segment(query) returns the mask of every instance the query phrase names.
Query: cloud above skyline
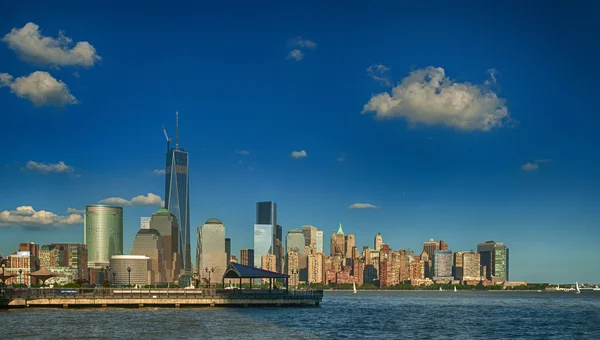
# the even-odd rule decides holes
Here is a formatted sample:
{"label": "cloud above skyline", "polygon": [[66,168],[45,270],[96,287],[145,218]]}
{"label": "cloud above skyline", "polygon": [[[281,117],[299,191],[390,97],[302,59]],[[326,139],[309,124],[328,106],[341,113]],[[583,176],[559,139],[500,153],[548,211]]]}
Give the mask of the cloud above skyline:
{"label": "cloud above skyline", "polygon": [[155,169],[154,171],[153,169],[153,174],[156,175],[164,175],[166,174],[166,170],[164,169]]}
{"label": "cloud above skyline", "polygon": [[302,151],[292,151],[291,153],[291,157],[298,159],[299,158],[303,158],[307,156],[307,152],[304,150],[300,150]]}
{"label": "cloud above skyline", "polygon": [[160,196],[152,193],[148,193],[147,195],[140,195],[133,197],[130,201],[124,198],[118,197],[109,197],[98,202],[101,204],[108,204],[126,206],[155,206],[160,208],[164,207],[164,200],[162,200]]}
{"label": "cloud above skyline", "polygon": [[300,61],[304,58],[304,54],[298,49],[293,49],[295,50],[291,50],[288,54],[287,59],[292,59],[296,61]]}
{"label": "cloud above skyline", "polygon": [[382,64],[373,64],[367,68],[367,72],[368,76],[386,86],[391,86],[391,81],[387,73],[391,70],[391,68]]}
{"label": "cloud above skyline", "polygon": [[287,46],[291,49],[285,59],[291,60],[289,59],[294,60],[298,62],[302,60],[306,55],[303,50],[314,49],[318,46],[315,42],[307,39],[303,39],[302,37],[298,36],[298,37],[288,40]]}
{"label": "cloud above skyline", "polygon": [[3,37],[2,41],[6,43],[10,49],[16,52],[20,59],[26,62],[38,65],[47,65],[56,67],[67,66],[75,66],[90,67],[101,60],[94,47],[86,41],[77,42],[73,48],[68,47],[73,44],[73,40],[65,35],[65,32],[59,31],[58,38],[43,36],[39,26],[33,22],[29,22],[21,28],[14,28],[7,34]]}
{"label": "cloud above skyline", "polygon": [[48,211],[43,210],[37,211],[31,206],[21,206],[16,208],[16,210],[9,211],[7,210],[0,212],[0,227],[61,227],[69,225],[78,225],[83,223],[83,218],[81,214],[69,212],[69,216],[60,216]]}
{"label": "cloud above skyline", "polygon": [[510,120],[509,113],[504,100],[484,85],[480,86],[465,82],[463,83],[456,82],[447,77],[443,68],[437,67],[429,67],[413,71],[396,86],[392,88],[391,93],[385,92],[373,95],[363,107],[362,114],[375,113],[375,117],[380,119],[403,118],[412,124],[437,125],[443,125],[466,131],[488,131],[502,126]]}
{"label": "cloud above skyline", "polygon": [[522,171],[529,172],[537,171],[539,169],[540,165],[546,163],[553,162],[553,159],[537,159],[539,160],[535,160],[532,162],[528,162],[524,164],[520,167]]}
{"label": "cloud above skyline", "polygon": [[71,173],[75,171],[74,168],[68,165],[63,161],[59,161],[57,164],[47,163],[40,163],[33,161],[29,161],[26,166],[27,169],[38,172],[43,173]]}
{"label": "cloud above skyline", "polygon": [[78,103],[77,99],[71,94],[67,85],[63,82],[56,79],[47,72],[41,71],[35,71],[29,75],[20,77],[13,80],[13,76],[7,73],[0,73],[0,87],[9,87],[11,92],[21,98],[29,100],[36,107],[46,106],[63,107],[67,105]]}
{"label": "cloud above skyline", "polygon": [[241,155],[246,156],[250,154],[250,152],[246,150],[235,150],[236,153]]}
{"label": "cloud above skyline", "polygon": [[375,209],[379,207],[369,203],[354,203],[349,206],[348,209]]}

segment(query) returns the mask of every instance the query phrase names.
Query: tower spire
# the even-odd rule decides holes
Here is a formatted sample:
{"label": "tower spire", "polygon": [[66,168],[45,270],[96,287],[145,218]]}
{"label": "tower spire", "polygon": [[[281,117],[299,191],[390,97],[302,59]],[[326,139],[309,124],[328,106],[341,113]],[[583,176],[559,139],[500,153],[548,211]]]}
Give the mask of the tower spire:
{"label": "tower spire", "polygon": [[176,149],[179,149],[178,142],[178,111],[176,111]]}

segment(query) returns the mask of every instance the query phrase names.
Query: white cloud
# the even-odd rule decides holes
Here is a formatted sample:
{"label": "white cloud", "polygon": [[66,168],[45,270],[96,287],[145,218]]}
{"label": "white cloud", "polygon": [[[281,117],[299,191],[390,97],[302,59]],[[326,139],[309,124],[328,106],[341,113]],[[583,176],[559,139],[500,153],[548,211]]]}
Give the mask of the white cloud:
{"label": "white cloud", "polygon": [[78,209],[69,207],[67,210],[67,213],[72,214],[84,214],[85,212],[86,211],[82,209]]}
{"label": "white cloud", "polygon": [[151,206],[164,207],[164,202],[161,197],[152,193],[148,193],[146,196],[142,195],[135,196],[130,200],[125,199],[120,197],[111,197],[104,199],[99,202],[101,204],[109,204],[127,206]]}
{"label": "white cloud", "polygon": [[302,151],[293,151],[291,152],[291,156],[294,158],[303,158],[307,156],[307,152],[304,150],[300,150]]}
{"label": "white cloud", "polygon": [[39,172],[44,173],[69,173],[74,172],[74,168],[70,166],[65,164],[62,160],[55,164],[49,163],[49,164],[34,162],[36,161],[29,161],[26,166],[28,169]]}
{"label": "white cloud", "polygon": [[0,87],[8,86],[13,93],[22,98],[30,100],[34,106],[38,107],[43,106],[50,106],[63,107],[66,105],[78,103],[77,99],[70,93],[67,85],[63,82],[52,77],[49,73],[42,71],[35,71],[29,75],[17,78],[13,81],[13,77],[6,73],[0,73]]}
{"label": "white cloud", "polygon": [[304,58],[304,54],[298,49],[295,49],[290,51],[286,59],[293,59],[296,61],[300,61]]}
{"label": "white cloud", "polygon": [[34,23],[30,22],[21,28],[13,28],[9,33],[5,35],[2,41],[8,44],[9,48],[15,51],[22,60],[31,63],[41,65],[49,65],[57,67],[64,66],[76,66],[91,67],[101,59],[93,46],[86,41],[76,43],[74,47],[68,48],[74,41],[70,38],[66,37],[63,31],[59,31],[58,38],[48,37],[42,36],[39,26]]}
{"label": "white cloud", "polygon": [[530,172],[539,170],[540,164],[542,164],[552,162],[553,162],[553,159],[537,159],[539,160],[535,160],[532,162],[528,162],[522,165],[521,168],[522,171]]}
{"label": "white cloud", "polygon": [[166,174],[166,170],[164,169],[155,169],[154,171],[153,169],[153,174],[158,175],[164,175]]}
{"label": "white cloud", "polygon": [[83,217],[77,213],[71,213],[67,216],[59,216],[51,212],[43,210],[37,211],[31,206],[21,206],[16,208],[16,210],[10,211],[7,210],[0,212],[0,227],[59,227],[69,225],[77,225],[83,223]]}
{"label": "white cloud", "polygon": [[367,203],[354,203],[347,208],[350,209],[373,209],[378,208],[377,206]]}
{"label": "white cloud", "polygon": [[391,69],[391,68],[382,64],[373,64],[367,68],[367,74],[373,79],[381,83],[386,86],[391,86],[391,81],[388,75],[387,74]]}
{"label": "white cloud", "polygon": [[485,86],[480,86],[467,83],[458,83],[447,77],[443,68],[430,67],[414,71],[399,84],[391,90],[391,94],[387,92],[373,95],[363,109],[362,114],[375,112],[377,118],[393,118],[402,117],[412,124],[445,125],[466,131],[471,131],[475,130],[488,131],[494,128],[503,126],[506,122],[510,121],[509,113],[504,100]]}
{"label": "white cloud", "polygon": [[241,155],[246,156],[250,154],[250,152],[246,150],[235,150],[236,153]]}
{"label": "white cloud", "polygon": [[340,162],[344,162],[346,158],[346,154],[342,153],[337,159],[336,157],[336,161]]}
{"label": "white cloud", "polygon": [[295,38],[288,41],[288,45],[291,47],[298,47],[312,49],[317,47],[317,44],[311,40],[305,39],[304,40],[301,36]]}

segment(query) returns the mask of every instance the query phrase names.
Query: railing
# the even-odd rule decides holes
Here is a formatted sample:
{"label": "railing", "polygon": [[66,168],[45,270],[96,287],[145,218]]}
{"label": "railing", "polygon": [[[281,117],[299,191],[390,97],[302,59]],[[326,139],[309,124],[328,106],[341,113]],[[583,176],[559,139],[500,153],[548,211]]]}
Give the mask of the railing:
{"label": "railing", "polygon": [[116,299],[200,299],[204,298],[253,299],[269,299],[274,298],[297,299],[322,299],[323,295],[323,290],[289,290],[289,291],[277,289],[270,290],[264,289],[170,289],[166,288],[160,289],[153,288],[149,289],[105,288],[3,288],[0,291],[0,298],[9,299],[15,299],[19,298],[26,299],[95,299],[103,298]]}

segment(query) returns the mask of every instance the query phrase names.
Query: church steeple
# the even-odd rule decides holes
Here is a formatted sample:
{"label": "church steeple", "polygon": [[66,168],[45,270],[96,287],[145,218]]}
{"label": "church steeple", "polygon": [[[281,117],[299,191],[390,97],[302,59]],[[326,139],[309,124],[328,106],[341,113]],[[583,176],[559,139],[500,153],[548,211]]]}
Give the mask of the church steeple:
{"label": "church steeple", "polygon": [[341,234],[343,235],[344,233],[342,229],[342,225],[340,222],[339,228],[337,232],[337,234]]}

